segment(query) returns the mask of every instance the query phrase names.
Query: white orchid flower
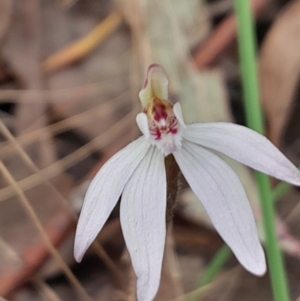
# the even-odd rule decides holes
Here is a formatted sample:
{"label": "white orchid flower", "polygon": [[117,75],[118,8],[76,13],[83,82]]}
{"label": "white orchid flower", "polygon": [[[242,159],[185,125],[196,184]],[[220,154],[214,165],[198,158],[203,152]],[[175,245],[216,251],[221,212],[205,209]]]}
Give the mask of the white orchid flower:
{"label": "white orchid flower", "polygon": [[189,185],[205,208],[214,226],[224,240],[232,250],[239,262],[250,272],[256,275],[265,274],[266,266],[264,252],[258,238],[255,220],[244,190],[236,174],[214,151],[220,152],[250,167],[277,178],[295,185],[300,185],[300,172],[270,141],[256,132],[245,127],[229,123],[210,123],[185,125],[179,103],[172,105],[168,100],[168,81],[163,68],[158,65],[153,65],[149,67],[144,88],[139,94],[143,107],[143,113],[137,114],[137,123],[143,135],[115,154],[100,170],[92,181],[87,191],[77,228],[75,240],[75,258],[79,262],[88,248],[102,228],[121,195],[120,219],[123,233],[137,279],[137,296],[139,301],[152,301],[159,286],[166,234],[166,182],[165,157],[172,154]]}

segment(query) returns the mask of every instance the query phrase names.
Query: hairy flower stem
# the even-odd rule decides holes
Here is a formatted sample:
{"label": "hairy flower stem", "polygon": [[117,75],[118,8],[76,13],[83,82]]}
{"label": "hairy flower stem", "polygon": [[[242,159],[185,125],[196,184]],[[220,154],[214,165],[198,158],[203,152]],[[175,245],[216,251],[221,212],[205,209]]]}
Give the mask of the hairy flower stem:
{"label": "hairy flower stem", "polygon": [[[235,0],[234,3],[237,17],[239,50],[244,92],[245,107],[246,111],[247,123],[249,127],[261,133],[264,131],[262,112],[260,105],[255,53],[255,46],[253,30],[253,23],[250,8],[249,0]],[[256,177],[259,189],[261,205],[266,241],[266,247],[273,292],[274,296],[277,301],[290,301],[281,252],[278,243],[275,228],[275,213],[274,204],[272,201],[272,193],[268,176],[256,172]]]}
{"label": "hairy flower stem", "polygon": [[165,164],[167,180],[167,200],[166,217],[166,221],[167,225],[171,225],[173,218],[173,214],[178,194],[179,186],[179,182],[180,170],[173,156],[174,155],[170,155],[165,158]]}

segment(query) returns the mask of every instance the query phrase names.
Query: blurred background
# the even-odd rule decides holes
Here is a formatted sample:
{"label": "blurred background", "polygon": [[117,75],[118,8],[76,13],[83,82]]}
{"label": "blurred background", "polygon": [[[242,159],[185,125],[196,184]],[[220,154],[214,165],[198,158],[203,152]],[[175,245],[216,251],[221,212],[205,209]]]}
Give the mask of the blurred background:
{"label": "blurred background", "polygon": [[[107,159],[140,134],[135,123],[135,116],[141,109],[138,93],[142,87],[147,65],[157,62],[165,67],[170,80],[170,99],[181,102],[186,122],[228,121],[245,124],[236,34],[236,24],[232,0],[21,0],[0,0],[0,300],[22,301],[33,300],[57,301],[82,300],[135,301],[135,276],[125,247],[116,207],[102,231],[80,264],[75,263],[73,256],[74,232],[85,192],[90,180]],[[168,236],[160,289],[155,301],[177,300],[262,301],[273,300],[268,275],[258,278],[247,273],[227,250],[219,259],[224,263],[218,265],[214,257],[223,248],[223,242],[212,227],[200,204],[182,179],[182,188],[174,214],[173,227]],[[258,46],[257,61],[262,103],[265,115],[266,134],[296,165],[300,166],[300,54],[300,0],[251,0]],[[285,185],[277,194],[277,233],[284,255],[292,300],[298,300],[300,293],[300,191]],[[251,171],[237,163],[228,161],[237,172],[243,183],[254,210],[263,241],[257,188]]]}

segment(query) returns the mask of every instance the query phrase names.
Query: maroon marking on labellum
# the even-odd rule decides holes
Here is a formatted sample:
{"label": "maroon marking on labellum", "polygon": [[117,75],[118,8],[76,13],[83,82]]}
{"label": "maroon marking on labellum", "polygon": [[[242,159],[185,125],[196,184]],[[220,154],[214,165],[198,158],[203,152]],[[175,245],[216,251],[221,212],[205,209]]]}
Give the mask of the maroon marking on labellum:
{"label": "maroon marking on labellum", "polygon": [[154,139],[156,140],[160,140],[162,137],[162,135],[163,133],[170,134],[170,133],[174,135],[174,134],[178,133],[178,129],[177,128],[178,122],[176,118],[176,117],[173,116],[166,119],[167,123],[167,125],[165,126],[159,126],[154,123],[152,127],[150,127],[150,132],[153,137],[154,135]]}
{"label": "maroon marking on labellum", "polygon": [[154,138],[155,140],[159,140],[161,139],[161,135],[162,133],[160,129],[156,127],[156,128],[150,130],[151,135],[155,137]]}
{"label": "maroon marking on labellum", "polygon": [[155,119],[158,123],[161,119],[165,119],[166,120],[168,116],[166,109],[166,107],[165,105],[161,103],[158,103],[154,105],[153,109],[154,121]]}

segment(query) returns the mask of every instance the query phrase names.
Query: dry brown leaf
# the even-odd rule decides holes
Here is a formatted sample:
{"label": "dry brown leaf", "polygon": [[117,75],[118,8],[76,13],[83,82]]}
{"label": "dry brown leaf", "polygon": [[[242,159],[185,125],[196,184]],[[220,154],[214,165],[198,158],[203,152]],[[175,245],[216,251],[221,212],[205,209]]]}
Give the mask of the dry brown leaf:
{"label": "dry brown leaf", "polygon": [[[12,1],[12,18],[9,29],[9,33],[5,42],[3,49],[4,55],[14,71],[20,78],[23,84],[26,89],[35,89],[40,90],[42,86],[41,74],[39,64],[41,45],[40,16],[40,3],[36,0],[27,0],[20,2],[16,1]],[[20,102],[16,109],[16,121],[14,127],[17,135],[25,132],[31,129],[35,129],[43,127],[47,122],[45,114],[46,108],[46,104],[41,100],[43,95],[36,93],[36,99],[41,101],[36,102],[34,105]],[[35,157],[38,165],[44,167],[52,163],[55,159],[54,151],[50,139],[42,139],[41,141],[37,141],[28,148],[28,152]],[[49,136],[45,133],[44,138]]]}
{"label": "dry brown leaf", "polygon": [[12,1],[8,0],[0,0],[0,43],[7,30],[8,25],[10,20],[11,15]]}
{"label": "dry brown leaf", "polygon": [[274,144],[279,146],[281,137],[292,107],[293,97],[298,83],[300,68],[300,41],[299,37],[300,33],[300,1],[296,0],[289,4],[272,27],[263,45],[260,57],[260,75],[262,99],[265,110],[269,128],[269,137]]}
{"label": "dry brown leaf", "polygon": [[[61,89],[77,89],[79,88],[78,92],[66,94],[62,100],[51,105],[54,111],[63,118],[71,117],[97,107],[101,104],[117,97],[130,89],[127,75],[129,68],[129,61],[126,54],[129,50],[129,42],[128,35],[119,28],[107,38],[101,46],[96,47],[90,55],[86,56],[84,60],[79,61],[74,65],[68,66],[59,72],[47,76],[46,83],[47,87],[51,90],[55,91]],[[41,12],[45,38],[43,42],[44,51],[43,56],[50,58],[52,53],[64,53],[62,62],[66,62],[70,53],[62,51],[67,45],[72,45],[73,41],[84,37],[82,41],[88,41],[89,46],[94,46],[95,36],[99,38],[102,34],[107,33],[102,26],[97,26],[101,20],[105,18],[109,13],[108,3],[104,6],[95,1],[96,8],[94,8],[82,2],[76,3],[67,16],[63,11],[55,9],[50,1],[45,1]],[[132,101],[136,99],[131,99],[128,93],[123,102],[123,107],[116,107],[114,102],[111,100],[111,109],[107,109],[107,116],[99,118],[95,117],[90,118],[88,123],[80,125],[80,132],[89,139],[93,139],[102,133],[108,130],[128,112],[132,109]],[[79,98],[75,95],[81,94],[82,92],[90,94]],[[112,15],[105,21],[104,26],[111,19]],[[49,66],[58,66],[53,61]],[[135,123],[133,118],[129,129]],[[114,15],[113,19],[116,21],[119,17]],[[80,55],[85,55],[88,53],[80,52]],[[99,8],[99,14],[94,12]],[[92,28],[99,28],[94,32]],[[88,46],[85,42],[79,48],[83,45]],[[105,81],[104,86],[100,83]],[[83,89],[79,89],[81,85]]]}

